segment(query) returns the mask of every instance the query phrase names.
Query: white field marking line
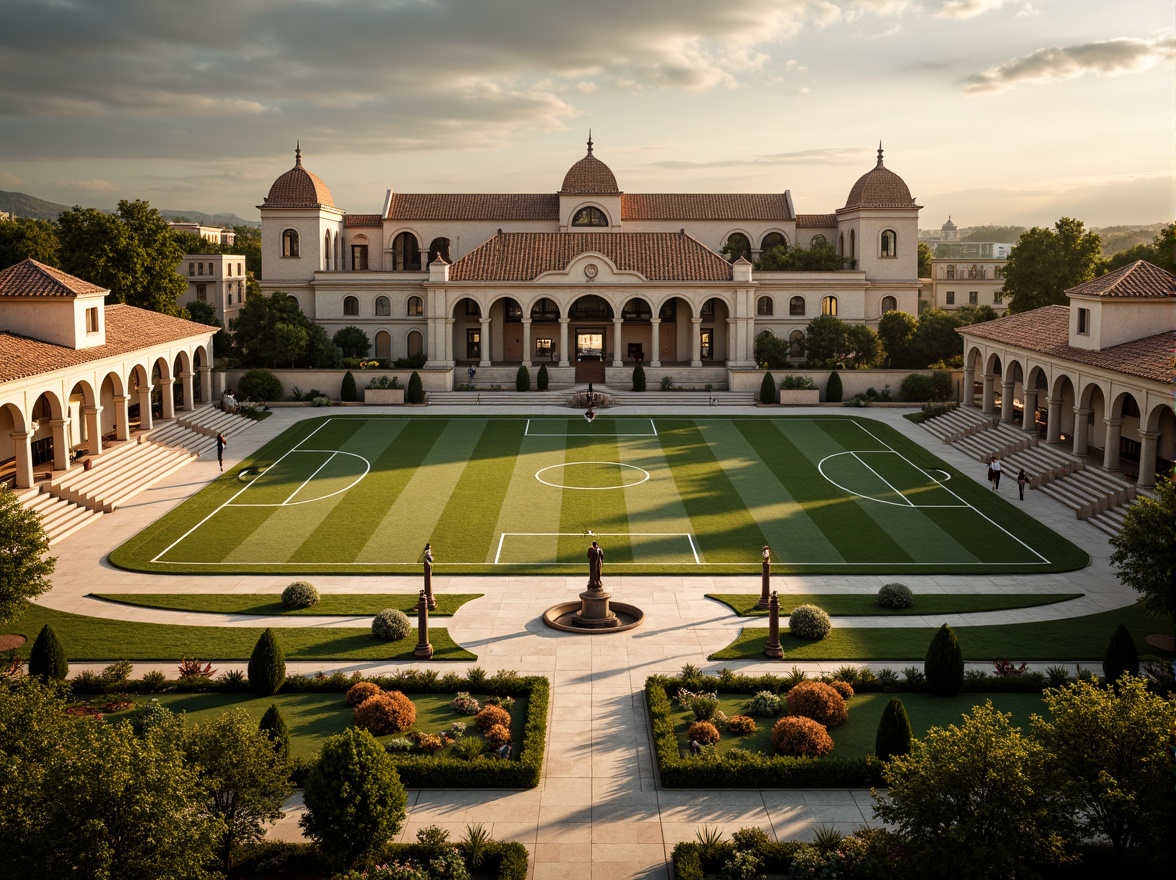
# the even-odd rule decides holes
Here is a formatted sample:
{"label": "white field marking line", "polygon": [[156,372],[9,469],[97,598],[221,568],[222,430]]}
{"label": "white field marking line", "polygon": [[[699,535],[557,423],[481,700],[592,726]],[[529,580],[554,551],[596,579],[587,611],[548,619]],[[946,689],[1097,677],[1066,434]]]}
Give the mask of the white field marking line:
{"label": "white field marking line", "polygon": [[[1042,564],[1048,564],[1049,560],[1019,538],[962,498],[952,490],[940,483],[944,490],[956,498],[965,506],[970,508],[977,514],[1025,548],[1040,560]],[[876,441],[904,460],[918,471],[926,473],[920,467],[892,448],[866,428],[860,422],[856,422],[859,428],[870,436]],[[992,563],[980,563],[984,564],[994,564]]]}
{"label": "white field marking line", "polygon": [[[359,483],[371,471],[371,463],[364,456],[340,450],[329,450],[307,449],[298,452],[331,453],[331,457],[317,470],[321,470],[336,455],[344,455],[358,458],[364,462],[364,471],[355,478],[351,483],[344,487],[328,494],[290,503],[289,499],[279,504],[246,503],[232,504],[226,505],[236,508],[254,508],[295,506],[325,500],[348,491]],[[289,498],[294,497],[302,487],[298,488]],[[303,485],[319,473],[316,471]]]}
{"label": "white field marking line", "polygon": [[[572,461],[545,467],[536,472],[534,476],[543,485],[564,490],[581,491],[594,491],[624,489],[640,485],[651,478],[650,472],[637,466],[618,462],[590,461]],[[540,474],[558,468],[566,468],[577,465],[605,465],[636,470],[644,474],[643,478],[633,483],[623,483],[616,486],[594,487],[568,486],[549,482],[541,478]]]}
{"label": "white field marking line", "polygon": [[[314,562],[303,563],[281,562],[177,562],[162,560],[151,560],[161,565],[196,566],[222,566],[230,570],[242,567],[262,566],[271,567],[276,571],[287,570],[313,570],[324,567],[363,566],[414,566],[419,569],[420,563],[420,559],[407,561]],[[935,566],[947,569],[953,566],[962,567],[991,567],[1040,565],[1048,562],[825,562],[774,562],[773,566],[779,571],[789,567],[819,566],[838,567],[849,569],[876,566],[888,566],[894,569]],[[654,562],[610,563],[610,568],[646,566],[695,566],[700,567],[745,566],[748,571],[760,571],[760,563],[728,562]],[[534,562],[490,563],[482,562],[447,562],[443,564],[448,567],[471,567],[495,564],[523,567],[565,567],[582,566],[584,563]],[[678,533],[685,536],[689,533]]]}
{"label": "white field marking line", "polygon": [[850,454],[884,483],[893,492],[905,502],[910,508],[915,506],[903,493],[898,490],[880,474],[861,458],[857,451],[850,452]]}
{"label": "white field marking line", "polygon": [[[531,419],[527,418],[524,437],[588,437],[594,439],[606,439],[610,437],[659,437],[656,428],[652,419],[649,420],[652,433],[639,433],[623,432],[610,434],[568,433],[531,433]],[[619,416],[604,419],[618,420],[629,417]],[[540,422],[549,421],[557,421],[558,417],[551,419],[536,420]],[[508,418],[492,419],[498,420],[513,421]]]}
{"label": "white field marking line", "polygon": [[[216,508],[190,529],[151,560],[154,563],[160,562],[161,558],[167,553],[227,506],[240,495],[246,491],[261,474],[254,478],[225,502]],[[335,418],[329,417],[309,434],[265,469],[267,471],[276,465],[306,442]]]}
{"label": "white field marking line", "polygon": [[850,455],[856,458],[856,454],[850,450],[831,454],[822,459],[817,465],[819,473],[829,482],[849,495],[873,502],[894,506],[914,506],[905,497],[898,493],[904,499],[905,504],[893,501],[886,500],[862,494],[839,484],[825,473],[823,468],[826,461],[832,458],[844,455]]}
{"label": "white field marking line", "polygon": [[[539,562],[500,563],[501,554],[506,536],[533,537],[615,537],[685,537],[690,545],[695,565],[706,565],[700,561],[691,533],[652,533],[636,532],[614,533],[595,533],[587,536],[580,532],[568,533],[505,533],[501,533],[493,564],[534,566],[543,565],[572,566],[580,563]],[[663,563],[647,562],[648,563],[613,563],[614,567],[624,565],[659,565]],[[468,566],[479,565],[484,563],[447,563],[447,564]],[[692,563],[664,563],[671,565],[689,565]]]}
{"label": "white field marking line", "polygon": [[[961,509],[967,506],[960,504],[955,505],[937,504],[915,504],[902,492],[896,489],[861,458],[862,454],[898,454],[892,449],[887,450],[865,450],[855,451],[851,453],[869,469],[873,472],[912,507],[920,509]],[[930,477],[931,482],[938,487],[942,487],[942,483],[950,479],[950,475],[938,469],[923,470],[909,462],[919,474]],[[932,470],[945,476],[944,481],[937,480],[929,475]],[[874,500],[872,496],[863,496]]]}

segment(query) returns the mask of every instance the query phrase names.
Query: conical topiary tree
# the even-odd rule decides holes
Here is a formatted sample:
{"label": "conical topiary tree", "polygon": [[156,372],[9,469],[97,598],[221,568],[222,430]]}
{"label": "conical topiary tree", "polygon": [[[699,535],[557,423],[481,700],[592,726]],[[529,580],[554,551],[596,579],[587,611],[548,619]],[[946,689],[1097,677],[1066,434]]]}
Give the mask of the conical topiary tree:
{"label": "conical topiary tree", "polygon": [[834,370],[830,375],[826,389],[826,402],[841,402],[843,397],[843,385],[838,371]]}
{"label": "conical topiary tree", "polygon": [[526,364],[520,366],[516,374],[516,391],[521,392],[526,392],[530,391],[531,383],[530,374]]}
{"label": "conical topiary tree", "polygon": [[347,371],[343,377],[341,389],[341,399],[345,402],[353,402],[357,400],[358,396],[356,381],[351,371]]}
{"label": "conical topiary tree", "polygon": [[406,397],[409,404],[419,404],[424,403],[424,395],[423,384],[418,372],[414,371],[411,375],[408,383]]}
{"label": "conical topiary tree", "polygon": [[773,404],[777,402],[775,379],[771,373],[765,373],[761,386],[759,394],[760,402],[764,404]]}
{"label": "conical topiary tree", "polygon": [[642,365],[639,363],[634,367],[632,379],[633,392],[644,392],[646,389],[646,379],[645,372]]}
{"label": "conical topiary tree", "polygon": [[1140,665],[1134,640],[1124,624],[1120,624],[1110,638],[1103,661],[1103,671],[1106,682],[1113,685],[1123,674],[1127,673],[1133,676],[1138,675],[1140,671]]}
{"label": "conical topiary tree", "polygon": [[248,676],[250,688],[258,696],[269,696],[277,693],[285,681],[286,675],[284,653],[272,629],[266,628],[256,644],[248,664]]}
{"label": "conical topiary tree", "polygon": [[69,667],[64,649],[50,625],[45,624],[36,639],[30,653],[28,669],[30,675],[38,676],[44,681],[63,680],[68,676]]}
{"label": "conical topiary tree", "polygon": [[961,647],[951,627],[944,623],[934,636],[927,651],[924,670],[929,691],[942,697],[952,697],[958,694],[962,687],[964,675],[964,661]]}
{"label": "conical topiary tree", "polygon": [[876,733],[875,754],[880,761],[886,761],[893,757],[904,755],[910,752],[912,737],[912,731],[908,715],[900,698],[892,698],[885,707]]}
{"label": "conical topiary tree", "polygon": [[279,708],[276,704],[271,704],[261,719],[259,729],[266,733],[279,756],[284,760],[289,760],[289,749],[290,741],[288,728]]}
{"label": "conical topiary tree", "polygon": [[540,366],[537,376],[537,391],[547,391],[549,388],[549,375],[546,364]]}

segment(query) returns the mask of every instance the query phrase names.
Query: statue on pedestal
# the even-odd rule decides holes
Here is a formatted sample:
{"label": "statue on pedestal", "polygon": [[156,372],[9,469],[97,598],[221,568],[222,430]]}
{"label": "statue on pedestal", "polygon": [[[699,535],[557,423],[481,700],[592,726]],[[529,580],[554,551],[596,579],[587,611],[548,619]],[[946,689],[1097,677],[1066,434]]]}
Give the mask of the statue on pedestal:
{"label": "statue on pedestal", "polygon": [[431,610],[436,608],[436,601],[431,588],[431,579],[433,560],[433,555],[431,549],[431,543],[426,543],[424,550],[424,563],[423,567],[424,589],[424,594],[426,598],[427,606]]}
{"label": "statue on pedestal", "polygon": [[589,574],[588,589],[603,589],[602,582],[602,569],[604,554],[603,549],[599,547],[597,542],[593,541],[587,552],[587,556],[589,567]]}

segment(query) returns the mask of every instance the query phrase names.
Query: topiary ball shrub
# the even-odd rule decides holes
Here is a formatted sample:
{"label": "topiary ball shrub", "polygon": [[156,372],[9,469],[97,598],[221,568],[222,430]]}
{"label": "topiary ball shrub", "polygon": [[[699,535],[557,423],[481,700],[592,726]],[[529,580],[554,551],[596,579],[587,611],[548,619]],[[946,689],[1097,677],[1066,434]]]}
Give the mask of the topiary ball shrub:
{"label": "topiary ball shrub", "polygon": [[841,695],[843,699],[847,700],[853,697],[855,693],[853,686],[849,682],[839,679],[835,679],[828,682],[829,685]]}
{"label": "topiary ball shrub", "polygon": [[829,753],[833,748],[834,743],[824,726],[808,717],[798,716],[787,716],[777,721],[772,730],[771,737],[777,752],[786,756],[815,758]]}
{"label": "topiary ball shrub", "polygon": [[491,705],[483,708],[474,718],[474,723],[483,735],[492,727],[497,724],[503,725],[509,728],[511,721],[510,713],[501,707]]}
{"label": "topiary ball shrub", "polygon": [[375,683],[366,681],[360,681],[350,687],[346,693],[345,698],[347,705],[354,708],[362,703],[371,697],[383,692],[381,688]]}
{"label": "topiary ball shrub", "polygon": [[355,402],[358,398],[358,393],[356,381],[350,369],[345,374],[342,380],[341,391],[341,399],[345,402]]}
{"label": "topiary ball shrub", "polygon": [[826,402],[841,402],[843,395],[843,385],[838,371],[834,370],[830,375],[826,388]]}
{"label": "topiary ball shrub", "polygon": [[697,721],[709,721],[713,719],[719,708],[719,700],[708,696],[698,696],[689,701],[689,707]]}
{"label": "topiary ball shrub", "polygon": [[830,685],[822,682],[808,681],[797,685],[788,691],[786,698],[789,714],[793,716],[803,716],[812,719],[827,728],[832,728],[847,721],[848,713],[845,700],[839,692]]}
{"label": "topiary ball shrub", "polygon": [[537,391],[547,391],[549,388],[549,374],[546,364],[540,366],[536,379]]}
{"label": "topiary ball shrub", "polygon": [[771,373],[765,373],[760,388],[759,397],[761,404],[773,404],[778,402],[774,378]]}
{"label": "topiary ball shrub", "polygon": [[751,716],[773,718],[778,717],[783,710],[783,700],[779,695],[769,691],[759,691],[744,707],[746,713]]}
{"label": "topiary ball shrub", "polygon": [[28,668],[29,676],[38,676],[45,682],[66,679],[69,669],[65,651],[50,625],[45,624],[35,640],[29,657]]}
{"label": "topiary ball shrub", "polygon": [[399,732],[409,728],[416,722],[416,707],[409,698],[399,691],[392,691],[371,696],[355,708],[355,726],[369,731],[374,735],[379,736]]}
{"label": "topiary ball shrub", "polygon": [[411,633],[412,626],[407,616],[401,610],[389,608],[378,613],[373,620],[371,628],[374,637],[383,640],[397,640],[405,638]]}
{"label": "topiary ball shrub", "polygon": [[526,392],[530,391],[531,383],[530,373],[526,365],[520,365],[516,375],[516,391],[521,392]]}
{"label": "topiary ball shrub", "polygon": [[924,670],[928,689],[931,693],[945,697],[954,697],[961,691],[964,679],[964,661],[961,647],[950,625],[944,624],[937,632],[929,645],[925,659]]}
{"label": "topiary ball shrub", "polygon": [[486,741],[491,747],[497,748],[512,741],[509,725],[503,724],[492,724],[483,734]]}
{"label": "topiary ball shrub", "polygon": [[267,735],[275,751],[283,761],[289,760],[289,752],[290,740],[288,727],[277,704],[271,704],[260,720],[259,730]]}
{"label": "topiary ball shrub", "polygon": [[811,640],[821,640],[828,636],[832,628],[831,621],[828,614],[817,606],[807,604],[796,607],[789,616],[789,630],[795,637]]}
{"label": "topiary ball shrub", "polygon": [[248,664],[248,680],[250,691],[259,696],[271,696],[277,693],[285,682],[286,676],[286,668],[283,650],[272,628],[266,628],[256,643]]}
{"label": "topiary ball shrub", "polygon": [[422,380],[415,370],[410,376],[406,392],[406,402],[412,404],[420,404],[424,403],[425,399]]}
{"label": "topiary ball shrub", "polygon": [[633,392],[642,392],[646,391],[647,383],[645,372],[642,365],[639,362],[634,368],[632,378]]}
{"label": "topiary ball shrub", "polygon": [[896,609],[910,608],[914,603],[914,597],[912,591],[902,583],[895,582],[886,584],[880,589],[876,597],[876,603],[883,608]]}
{"label": "topiary ball shrub", "polygon": [[910,752],[913,735],[908,715],[901,700],[893,697],[884,709],[876,734],[875,753],[879,761],[886,761],[894,757],[905,755]]}
{"label": "topiary ball shrub", "polygon": [[283,389],[280,381],[273,373],[263,368],[255,368],[248,371],[239,381],[237,385],[237,395],[238,399],[253,401],[279,401],[283,399]]}
{"label": "topiary ball shrub", "polygon": [[734,734],[742,736],[754,733],[757,729],[757,725],[754,719],[745,715],[734,715],[729,718],[727,724],[728,731]]}
{"label": "topiary ball shrub", "polygon": [[687,733],[689,739],[697,742],[702,745],[707,745],[719,742],[721,736],[717,727],[712,723],[708,721],[698,721],[691,724]]}
{"label": "topiary ball shrub", "polygon": [[300,609],[312,607],[320,601],[320,596],[316,588],[310,583],[303,581],[296,581],[287,586],[281,594],[281,603],[288,609]]}

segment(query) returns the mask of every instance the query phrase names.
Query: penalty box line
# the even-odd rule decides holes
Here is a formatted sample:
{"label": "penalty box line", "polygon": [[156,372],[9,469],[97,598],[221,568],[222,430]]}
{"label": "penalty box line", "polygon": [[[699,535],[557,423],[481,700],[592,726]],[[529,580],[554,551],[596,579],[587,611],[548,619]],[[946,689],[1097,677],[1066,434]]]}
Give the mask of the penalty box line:
{"label": "penalty box line", "polygon": [[[644,533],[640,532],[610,533],[594,533],[587,535],[579,532],[571,533],[505,533],[501,533],[493,564],[539,564],[546,565],[559,563],[550,562],[540,563],[501,563],[500,559],[505,540],[507,536],[528,537],[580,537],[585,538],[608,537],[684,537],[688,541],[695,565],[702,565],[699,554],[691,533]],[[686,565],[691,563],[669,563],[671,564]],[[631,563],[635,564],[662,564],[660,563]]]}
{"label": "penalty box line", "polygon": [[[658,437],[659,435],[653,420],[649,418],[651,433],[639,433],[631,432],[617,433],[597,436],[589,434],[564,432],[565,433],[547,433],[531,432],[532,419],[527,418],[524,436],[531,437],[594,437],[594,439],[613,437]],[[553,420],[543,418],[540,423]],[[643,420],[633,419],[633,421],[645,421]]]}

